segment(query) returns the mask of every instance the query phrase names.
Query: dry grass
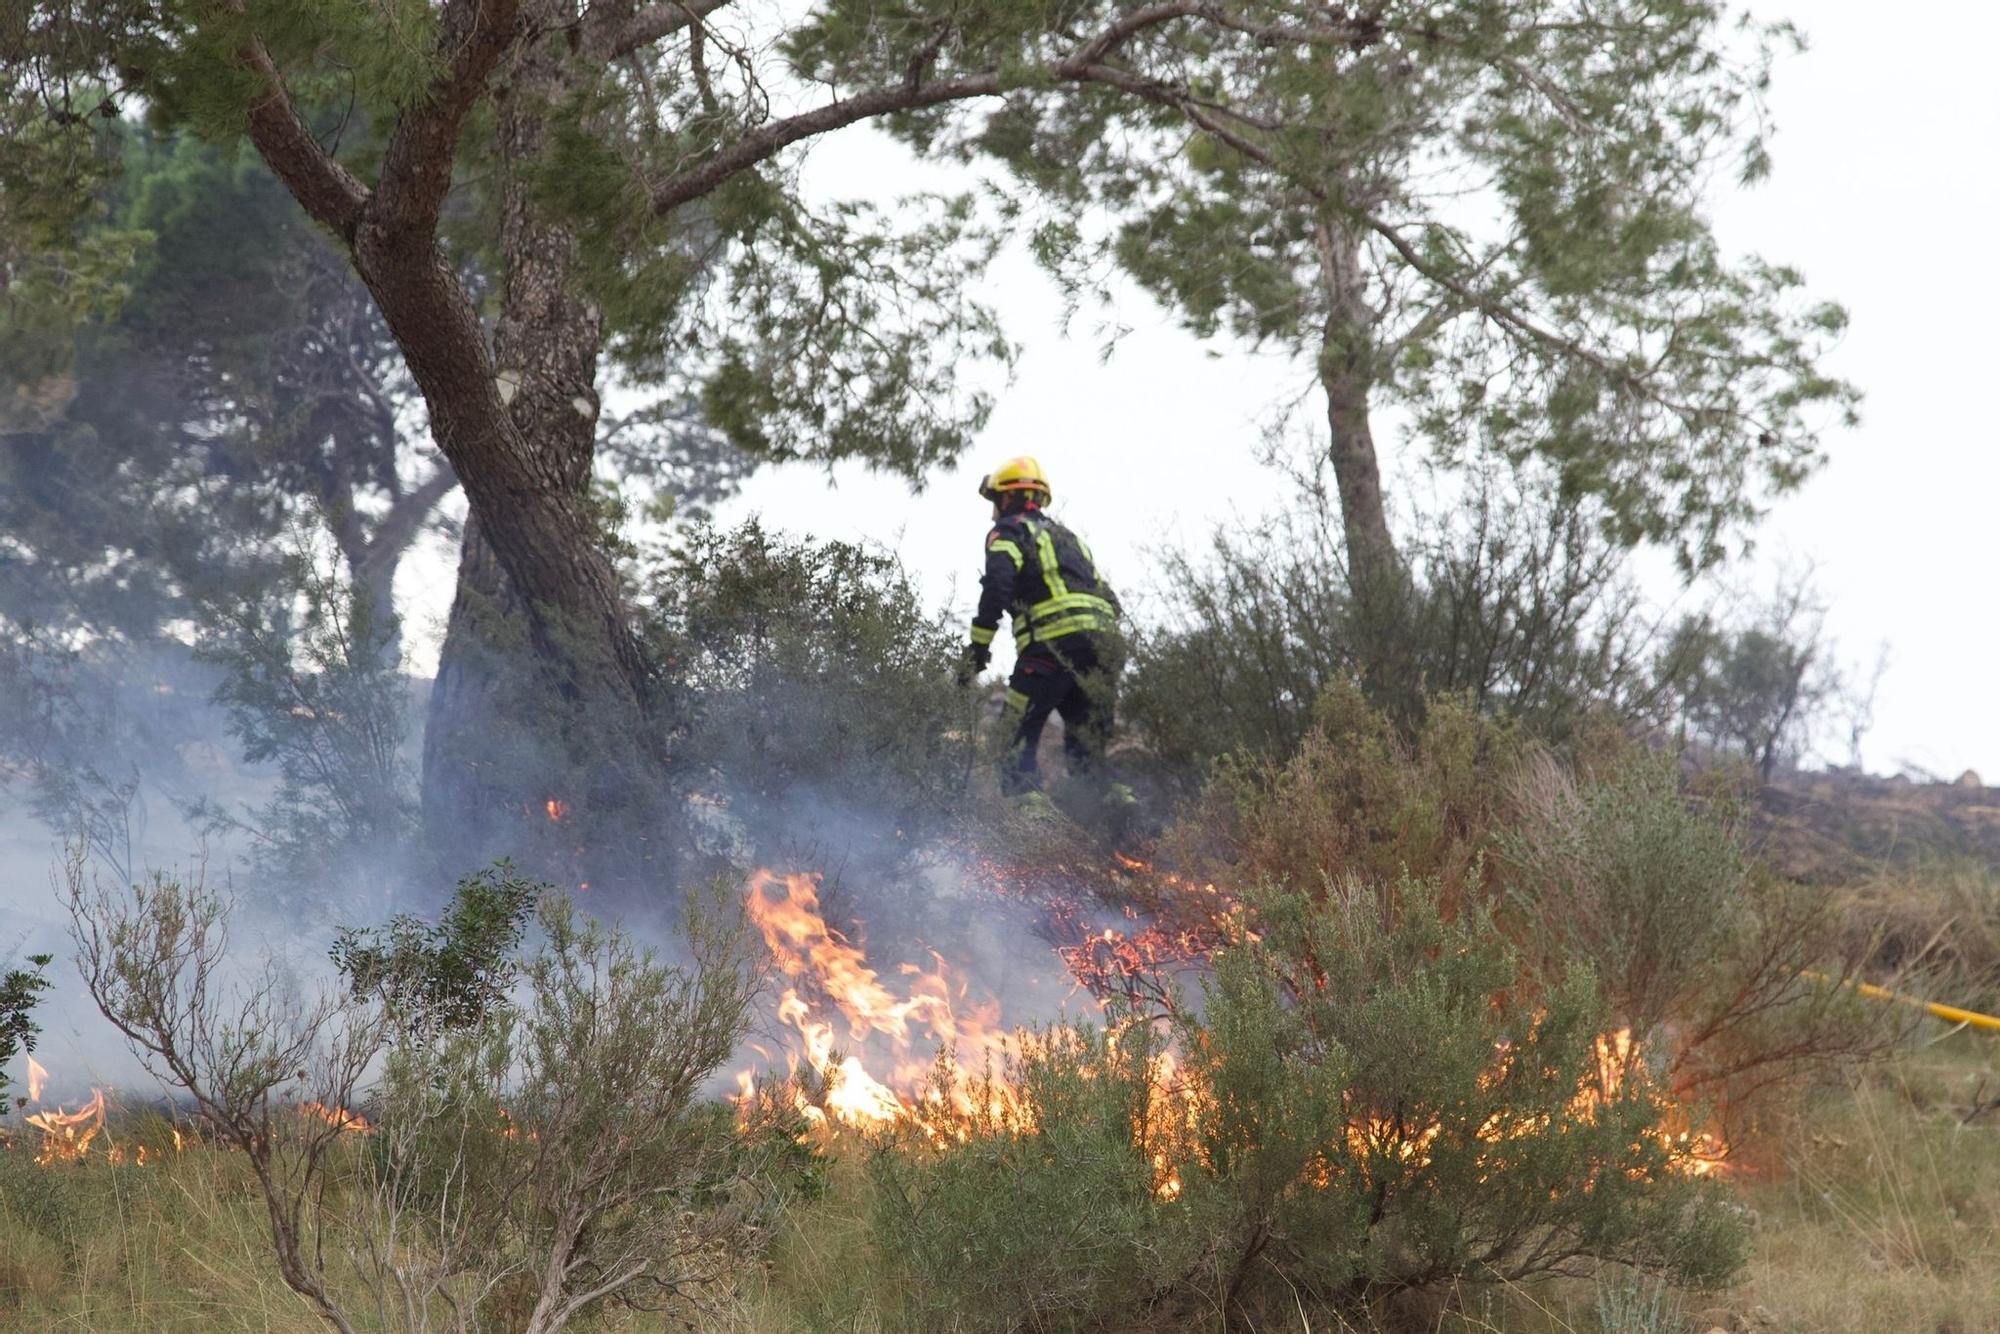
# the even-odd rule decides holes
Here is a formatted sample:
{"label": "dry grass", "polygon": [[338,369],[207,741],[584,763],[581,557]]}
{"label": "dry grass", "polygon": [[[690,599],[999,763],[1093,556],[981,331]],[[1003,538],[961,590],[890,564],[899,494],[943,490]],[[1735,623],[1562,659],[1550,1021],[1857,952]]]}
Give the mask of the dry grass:
{"label": "dry grass", "polygon": [[[108,1334],[206,1334],[210,1331],[315,1332],[329,1328],[277,1275],[264,1197],[244,1154],[201,1142],[175,1152],[170,1125],[155,1116],[114,1117],[113,1125],[84,1162],[40,1166],[34,1160],[35,1131],[17,1135],[11,1149],[0,1150],[0,1331],[102,1331]],[[736,1296],[702,1292],[699,1306],[665,1312],[606,1308],[572,1326],[586,1331],[651,1331],[666,1328],[758,1329],[758,1325],[739,1316]],[[375,1317],[365,1284],[333,1253],[328,1264],[334,1289],[365,1329],[390,1328]],[[113,1166],[100,1150],[113,1141],[130,1156],[144,1143],[149,1162]],[[331,1174],[336,1194],[354,1162],[344,1153]],[[492,1328],[508,1328],[504,1315]]]}
{"label": "dry grass", "polygon": [[261,1193],[243,1156],[197,1146],[177,1155],[160,1127],[140,1124],[123,1137],[130,1147],[146,1142],[151,1160],[146,1166],[113,1166],[98,1156],[82,1163],[40,1168],[21,1144],[0,1155],[0,1314],[0,1327],[100,1331],[316,1330],[325,1328],[302,1300],[282,1283],[269,1256],[269,1223]]}
{"label": "dry grass", "polygon": [[[1397,1327],[1496,1334],[1637,1334],[1916,1330],[1961,1334],[2000,1329],[2000,1106],[2000,1039],[1931,1027],[1929,1038],[1818,1101],[1769,1145],[1755,1174],[1741,1183],[1742,1201],[1758,1215],[1750,1263],[1737,1286],[1717,1294],[1665,1293],[1630,1275],[1460,1291],[1445,1310],[1403,1313]],[[127,1149],[143,1142],[158,1155],[147,1167],[113,1167],[104,1161],[42,1169],[19,1147],[0,1154],[0,1329],[103,1331],[317,1330],[325,1327],[275,1276],[261,1200],[242,1155],[201,1147],[174,1155],[165,1123],[141,1119],[123,1126]],[[722,1330],[876,1331],[894,1328],[892,1296],[871,1279],[865,1146],[847,1140],[838,1146],[823,1196],[794,1205],[774,1236],[767,1263],[751,1272],[731,1301],[710,1304],[697,1327]],[[662,1329],[655,1314],[605,1311],[584,1329]],[[1336,1329],[1318,1319],[1271,1328]]]}
{"label": "dry grass", "polygon": [[1778,1327],[1839,1332],[1896,1329],[1964,1332],[2000,1329],[2000,1114],[1990,1103],[2000,1091],[2000,1043],[1982,1034],[1960,1033],[1916,1050],[1866,1075],[1800,1127],[1780,1175],[1745,1192],[1762,1217],[1752,1264],[1731,1305],[1742,1311],[1761,1306],[1774,1315]]}
{"label": "dry grass", "polygon": [[2000,1002],[2000,875],[1987,863],[1965,859],[1934,859],[1907,866],[1879,868],[1838,893],[1847,956],[1860,961],[1877,982],[1894,983],[1902,974],[1913,974],[1960,1004],[1984,1009]]}

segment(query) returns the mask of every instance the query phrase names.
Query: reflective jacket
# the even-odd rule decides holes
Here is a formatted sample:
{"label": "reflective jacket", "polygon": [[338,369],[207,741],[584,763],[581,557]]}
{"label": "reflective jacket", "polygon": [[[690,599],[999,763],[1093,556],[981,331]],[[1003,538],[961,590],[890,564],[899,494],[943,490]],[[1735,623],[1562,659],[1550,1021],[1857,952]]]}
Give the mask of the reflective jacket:
{"label": "reflective jacket", "polygon": [[1035,508],[1003,516],[987,536],[979,606],[969,633],[973,644],[986,645],[994,640],[1003,610],[1011,617],[1017,652],[1080,632],[1115,632],[1120,609],[1115,593],[1099,574],[1087,545],[1067,528]]}

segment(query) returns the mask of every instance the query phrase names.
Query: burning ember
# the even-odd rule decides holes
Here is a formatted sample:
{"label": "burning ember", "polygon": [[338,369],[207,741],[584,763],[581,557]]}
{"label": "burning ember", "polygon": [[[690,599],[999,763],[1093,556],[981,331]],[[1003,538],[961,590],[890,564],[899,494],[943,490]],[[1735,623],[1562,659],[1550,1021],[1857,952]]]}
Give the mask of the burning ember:
{"label": "burning ember", "polygon": [[559,798],[551,797],[545,801],[544,808],[547,818],[551,822],[559,822],[565,819],[570,811],[569,803]]}

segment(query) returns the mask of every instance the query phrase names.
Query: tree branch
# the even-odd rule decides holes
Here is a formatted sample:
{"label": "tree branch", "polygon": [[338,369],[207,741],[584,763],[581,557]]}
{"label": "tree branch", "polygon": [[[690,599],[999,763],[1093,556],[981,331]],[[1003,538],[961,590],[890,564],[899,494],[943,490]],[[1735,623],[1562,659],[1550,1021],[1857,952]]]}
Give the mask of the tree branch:
{"label": "tree branch", "polygon": [[439,22],[437,50],[445,66],[422,98],[398,116],[385,155],[371,215],[388,229],[428,234],[434,229],[442,202],[450,184],[457,142],[467,114],[485,89],[486,80],[518,33],[519,0],[448,0]]}
{"label": "tree branch", "polygon": [[726,6],[731,0],[667,0],[667,2],[648,5],[591,35],[586,41],[594,48],[602,50],[609,61],[621,58],[686,28],[699,24],[707,15]]}
{"label": "tree branch", "polygon": [[[988,71],[926,84],[919,77],[865,91],[806,112],[761,125],[702,162],[667,179],[652,191],[649,204],[655,213],[665,213],[712,192],[735,175],[771,157],[793,143],[876,116],[1000,94],[1032,81],[1017,74],[1004,77],[997,71]],[[1064,60],[1043,68],[1043,75],[1060,83],[1102,82],[1103,60],[1128,40],[1146,30],[1178,19],[1205,16],[1215,7],[1200,0],[1171,0],[1127,12]]]}
{"label": "tree branch", "polygon": [[260,155],[312,218],[350,242],[355,226],[370,200],[369,190],[319,143],[298,113],[283,79],[261,38],[253,37],[238,54],[238,61],[264,80],[265,92],[250,106],[248,131]]}
{"label": "tree branch", "polygon": [[[1507,303],[1496,300],[1430,264],[1394,226],[1371,215],[1364,220],[1368,228],[1383,238],[1412,270],[1458,297],[1466,306],[1535,343],[1564,353],[1587,363],[1606,374],[1630,380],[1634,377],[1616,367],[1598,351],[1532,320]],[[1657,400],[1670,407],[1676,406],[1667,401]]]}
{"label": "tree branch", "polygon": [[416,487],[398,499],[375,525],[367,540],[361,573],[373,573],[383,568],[393,569],[439,503],[458,486],[458,478],[447,462],[440,461],[429,477]]}

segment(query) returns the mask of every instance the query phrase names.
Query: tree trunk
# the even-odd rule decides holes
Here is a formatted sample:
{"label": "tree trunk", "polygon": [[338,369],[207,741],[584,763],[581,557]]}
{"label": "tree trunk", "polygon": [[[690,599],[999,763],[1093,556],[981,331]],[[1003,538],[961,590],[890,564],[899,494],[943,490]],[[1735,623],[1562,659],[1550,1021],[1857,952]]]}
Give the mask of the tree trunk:
{"label": "tree trunk", "polygon": [[1328,454],[1338,493],[1353,610],[1353,634],[1364,685],[1377,700],[1398,697],[1415,685],[1405,639],[1408,605],[1407,577],[1389,529],[1370,414],[1375,359],[1374,316],[1364,292],[1359,239],[1342,220],[1322,219],[1317,236],[1328,305],[1318,369],[1327,402]]}
{"label": "tree trunk", "polygon": [[[658,757],[649,745],[650,690],[591,504],[598,401],[594,380],[605,333],[601,313],[582,295],[573,231],[535,210],[526,175],[546,144],[546,116],[567,94],[568,52],[553,36],[521,49],[494,98],[501,178],[500,248],[504,270],[488,383],[494,382],[534,501],[567,526],[561,539],[512,530],[476,501],[465,530],[459,578],[425,731],[423,798],[426,828],[439,855],[460,869],[506,853],[551,878],[630,892],[634,878],[657,883],[670,843]],[[534,568],[564,554],[560,542],[589,559],[570,559],[548,584],[531,583]]]}

